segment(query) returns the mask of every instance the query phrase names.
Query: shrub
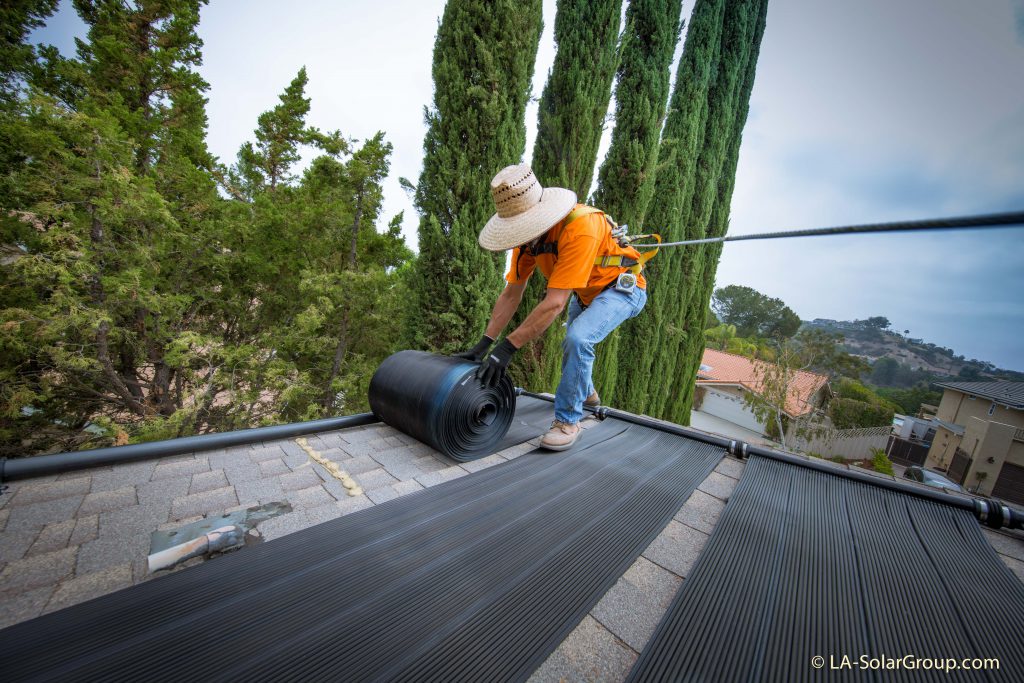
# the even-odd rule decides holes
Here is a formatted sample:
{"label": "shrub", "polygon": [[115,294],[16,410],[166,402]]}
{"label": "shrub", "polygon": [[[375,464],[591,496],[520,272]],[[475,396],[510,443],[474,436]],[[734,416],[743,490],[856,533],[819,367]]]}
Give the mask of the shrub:
{"label": "shrub", "polygon": [[878,472],[889,475],[894,475],[894,470],[891,462],[886,455],[884,450],[880,448],[872,448],[871,451],[873,456],[872,463],[872,468]]}

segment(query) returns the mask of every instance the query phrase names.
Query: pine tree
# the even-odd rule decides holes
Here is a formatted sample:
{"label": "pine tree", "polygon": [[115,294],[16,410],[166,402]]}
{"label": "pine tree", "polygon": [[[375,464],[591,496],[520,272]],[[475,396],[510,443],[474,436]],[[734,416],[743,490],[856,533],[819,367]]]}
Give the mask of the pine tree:
{"label": "pine tree", "polygon": [[521,160],[525,145],[524,115],[542,23],[541,0],[518,1],[449,0],[438,30],[433,57],[434,104],[427,112],[423,167],[414,200],[421,215],[419,230],[420,253],[413,278],[416,301],[411,318],[413,341],[419,346],[446,353],[475,342],[485,327],[494,300],[501,287],[505,255],[485,252],[478,246],[477,235],[494,211],[488,183],[498,169]]}
{"label": "pine tree", "polygon": [[239,185],[244,188],[250,197],[264,190],[275,191],[280,184],[289,184],[293,179],[289,171],[300,158],[300,145],[308,141],[310,136],[304,121],[310,109],[310,99],[304,96],[308,78],[304,66],[279,97],[280,103],[272,109],[259,115],[255,134],[257,143],[245,142],[238,153],[237,173],[241,181]]}
{"label": "pine tree", "polygon": [[[555,60],[539,104],[538,129],[531,166],[542,185],[572,189],[581,202],[585,202],[591,186],[598,148],[611,94],[611,86],[617,62],[617,46],[622,0],[559,0],[557,7],[554,32],[557,49]],[[558,382],[561,368],[561,342],[565,329],[556,322],[517,356],[513,377],[520,385],[536,390],[553,391]],[[544,296],[547,284],[541,276],[534,276],[529,282],[518,312],[510,324],[510,330],[518,325]]]}
{"label": "pine tree", "polygon": [[[615,124],[608,153],[599,173],[599,184],[593,202],[622,224],[628,224],[636,233],[643,225],[647,206],[653,193],[659,139],[667,104],[671,63],[680,30],[681,1],[677,0],[633,0],[627,8],[626,23],[620,48],[621,58],[617,76]],[[635,358],[620,357],[620,334],[632,334],[636,320],[628,322],[606,339],[598,349],[593,375],[595,384],[605,404],[618,404],[617,384],[620,365],[630,366]]]}

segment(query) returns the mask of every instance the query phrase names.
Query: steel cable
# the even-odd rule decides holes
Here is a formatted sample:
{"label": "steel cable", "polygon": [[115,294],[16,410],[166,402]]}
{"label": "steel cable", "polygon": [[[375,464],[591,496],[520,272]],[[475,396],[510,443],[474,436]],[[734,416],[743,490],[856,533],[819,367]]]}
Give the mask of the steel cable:
{"label": "steel cable", "polygon": [[632,244],[639,248],[650,248],[706,244],[724,242],[853,234],[926,231],[995,228],[1020,226],[1024,225],[1024,211],[1003,213],[919,220],[806,229],[735,235],[653,244]]}

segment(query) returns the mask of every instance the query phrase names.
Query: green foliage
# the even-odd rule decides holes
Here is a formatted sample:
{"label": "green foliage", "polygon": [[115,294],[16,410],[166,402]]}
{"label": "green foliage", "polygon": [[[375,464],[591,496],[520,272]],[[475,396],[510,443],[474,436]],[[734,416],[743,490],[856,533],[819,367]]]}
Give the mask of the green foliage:
{"label": "green foliage", "polygon": [[[656,189],[644,220],[644,232],[659,232],[669,241],[715,236],[725,232],[738,153],[764,21],[765,0],[750,0],[726,3],[721,0],[698,0],[694,8],[659,149]],[[659,256],[650,272],[649,308],[624,337],[620,358],[648,358],[633,373],[659,379],[627,392],[624,408],[683,423],[688,422],[695,378],[704,345],[703,330],[719,251],[713,248],[673,249]]]}
{"label": "green foliage", "polygon": [[[644,226],[644,216],[654,192],[659,139],[668,99],[672,57],[679,37],[681,4],[678,0],[631,0],[628,5],[619,50],[621,56],[617,72],[615,122],[607,155],[599,171],[594,203],[621,224],[629,225],[635,234]],[[649,304],[643,314],[612,333],[598,348],[593,374],[595,386],[606,402],[624,406],[630,400],[620,398],[619,377],[632,377],[634,373],[619,373],[620,365],[633,366],[637,359],[629,355],[641,347],[634,335],[643,334],[654,322],[646,319],[655,307]],[[635,397],[638,393],[633,381],[622,388]],[[648,270],[648,288],[652,287]]]}
{"label": "green foliage", "polygon": [[795,338],[802,350],[802,355],[807,359],[808,367],[813,371],[825,374],[834,379],[845,376],[858,379],[869,372],[870,367],[864,359],[853,356],[842,349],[843,335],[830,333],[820,329],[802,329]]}
{"label": "green foliage", "polygon": [[872,456],[871,466],[873,470],[880,473],[892,476],[895,474],[892,463],[886,455],[884,449],[878,448],[871,448]]}
{"label": "green foliage", "polygon": [[884,399],[896,405],[901,414],[910,415],[915,415],[920,411],[922,404],[938,405],[942,397],[942,392],[929,389],[927,384],[921,383],[909,389],[902,389],[887,387],[873,387],[874,392]]}
{"label": "green foliage", "polygon": [[829,405],[828,414],[835,428],[839,429],[862,428],[891,425],[894,411],[891,407],[885,404],[876,404],[850,398],[834,398]]}
{"label": "green foliage", "polygon": [[[0,177],[0,244],[6,245],[0,285],[0,452],[9,455],[141,441],[316,417],[366,408],[366,383],[381,359],[395,350],[407,304],[410,254],[400,235],[400,216],[383,232],[376,229],[391,148],[380,133],[354,149],[336,133],[324,134],[305,125],[304,71],[286,89],[279,106],[259,118],[255,144],[247,144],[235,169],[217,168],[205,147],[204,83],[197,73],[201,44],[195,32],[201,2],[157,1],[130,4],[79,0],[74,4],[89,27],[88,40],[79,43],[79,58],[58,63],[44,55],[26,90],[0,111],[5,172]],[[323,152],[298,179],[293,173],[300,144],[312,144]],[[218,181],[232,198],[218,195]]]}
{"label": "green foliage", "polygon": [[433,58],[434,102],[426,114],[423,169],[416,189],[415,202],[421,217],[419,228],[419,251],[412,290],[415,296],[411,320],[414,342],[418,347],[448,353],[480,337],[501,286],[504,255],[486,252],[476,243],[479,232],[494,211],[488,182],[500,168],[520,161],[525,145],[524,115],[542,23],[541,0],[522,1],[449,0],[438,29]]}
{"label": "green foliage", "polygon": [[747,286],[730,285],[716,290],[712,297],[712,309],[722,322],[736,326],[739,336],[750,336],[754,335],[771,338],[791,338],[800,327],[800,317],[779,299],[768,297]]}
{"label": "green foliage", "polygon": [[835,396],[829,405],[829,415],[837,429],[891,425],[894,412],[900,409],[897,405],[883,398],[858,381],[847,378],[842,378],[832,386]]}

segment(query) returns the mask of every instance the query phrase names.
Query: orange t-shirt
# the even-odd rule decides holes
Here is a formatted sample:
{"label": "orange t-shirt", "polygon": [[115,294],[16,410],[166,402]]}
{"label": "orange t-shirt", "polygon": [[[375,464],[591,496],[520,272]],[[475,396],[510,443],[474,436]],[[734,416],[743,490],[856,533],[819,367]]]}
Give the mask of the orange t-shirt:
{"label": "orange t-shirt", "polygon": [[[557,255],[543,252],[534,257],[529,250],[518,247],[513,250],[510,270],[505,279],[510,283],[524,283],[537,267],[548,280],[548,288],[574,290],[583,305],[588,305],[627,268],[595,265],[596,257],[608,255],[624,255],[634,258],[639,258],[639,252],[633,247],[622,248],[611,235],[608,223],[603,212],[595,212],[575,219],[566,226],[564,219],[554,226],[541,238],[541,242],[557,242]],[[636,285],[646,289],[646,280],[639,273]],[[576,208],[584,206],[577,203]]]}

